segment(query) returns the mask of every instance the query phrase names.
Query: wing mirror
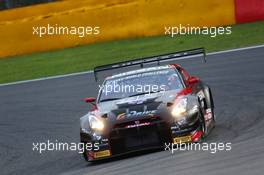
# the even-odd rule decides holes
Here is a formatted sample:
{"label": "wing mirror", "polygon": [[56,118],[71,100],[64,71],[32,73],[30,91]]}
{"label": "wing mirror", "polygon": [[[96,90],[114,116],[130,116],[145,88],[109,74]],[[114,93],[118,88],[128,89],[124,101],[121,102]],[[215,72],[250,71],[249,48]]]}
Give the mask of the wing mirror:
{"label": "wing mirror", "polygon": [[188,83],[191,84],[195,84],[199,82],[200,80],[198,77],[192,76],[188,79]]}
{"label": "wing mirror", "polygon": [[93,110],[97,108],[96,105],[95,100],[96,102],[96,98],[92,97],[88,97],[83,100],[87,103],[93,104],[92,105],[92,110]]}
{"label": "wing mirror", "polygon": [[96,100],[96,98],[92,97],[88,97],[83,100],[87,103],[90,103],[94,105],[96,104],[94,103]]}
{"label": "wing mirror", "polygon": [[84,101],[87,103],[92,103],[96,101],[96,98],[92,97],[87,97],[89,98],[85,98]]}

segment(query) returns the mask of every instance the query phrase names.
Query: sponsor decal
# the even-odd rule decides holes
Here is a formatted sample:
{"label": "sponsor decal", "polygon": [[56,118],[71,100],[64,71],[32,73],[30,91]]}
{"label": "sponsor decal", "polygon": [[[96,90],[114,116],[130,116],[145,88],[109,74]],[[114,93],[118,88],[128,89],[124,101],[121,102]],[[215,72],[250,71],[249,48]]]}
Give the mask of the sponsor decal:
{"label": "sponsor decal", "polygon": [[103,150],[105,151],[94,152],[94,158],[98,158],[110,156],[111,155],[110,150]]}
{"label": "sponsor decal", "polygon": [[173,143],[176,144],[190,142],[192,141],[192,138],[189,134],[188,136],[178,137],[177,137],[173,139]]}
{"label": "sponsor decal", "polygon": [[117,120],[122,120],[126,118],[132,117],[143,116],[154,116],[155,113],[156,115],[157,110],[147,110],[147,108],[145,105],[144,110],[145,111],[134,111],[136,110],[131,111],[127,111],[127,113],[121,113],[117,115]]}
{"label": "sponsor decal", "polygon": [[205,98],[205,96],[202,90],[200,90],[197,94],[197,95],[199,98],[201,100]]}
{"label": "sponsor decal", "polygon": [[[167,72],[169,71],[165,69],[170,68],[169,66],[162,66],[158,67],[153,67],[142,69],[137,70],[129,72],[123,73],[121,73],[117,75],[113,75],[112,78],[123,77],[121,78],[120,78],[116,81],[124,80],[122,79],[128,79],[141,76],[156,75],[160,75],[169,73]],[[149,71],[153,71],[154,72],[149,72]],[[125,77],[122,76],[127,76]],[[166,70],[163,70],[164,69]],[[134,75],[135,74],[137,75]]]}
{"label": "sponsor decal", "polygon": [[207,108],[204,116],[206,125],[206,127],[209,127],[212,121],[213,117],[212,111],[210,107],[208,110]]}
{"label": "sponsor decal", "polygon": [[138,99],[130,101],[127,103],[131,105],[137,105],[135,104],[139,105],[137,104],[143,104],[144,102],[144,100],[142,99]]}
{"label": "sponsor decal", "polygon": [[146,126],[152,124],[150,122],[146,122],[140,123],[140,121],[135,121],[135,124],[131,125],[128,125],[124,128],[133,128],[142,126]]}
{"label": "sponsor decal", "polygon": [[124,113],[122,113],[117,116],[117,120],[123,120],[126,116],[126,114]]}
{"label": "sponsor decal", "polygon": [[147,110],[143,111],[138,111],[140,112],[136,111],[129,111],[129,114],[128,112],[127,117],[132,117],[136,116],[134,117],[138,116],[147,115],[151,115],[155,114],[157,110]]}
{"label": "sponsor decal", "polygon": [[210,108],[208,109],[206,109],[205,118],[206,121],[208,121],[212,119],[212,112]]}

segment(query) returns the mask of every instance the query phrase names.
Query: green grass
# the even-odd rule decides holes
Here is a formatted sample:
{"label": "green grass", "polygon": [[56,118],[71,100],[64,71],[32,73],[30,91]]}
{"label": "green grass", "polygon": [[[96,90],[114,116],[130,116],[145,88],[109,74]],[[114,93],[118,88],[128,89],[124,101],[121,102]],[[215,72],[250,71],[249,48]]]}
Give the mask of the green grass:
{"label": "green grass", "polygon": [[94,44],[72,48],[69,48],[55,51],[39,53],[28,55],[12,57],[4,59],[0,59],[0,83],[4,83],[37,78],[64,74],[90,70],[95,66],[128,59],[176,51],[200,47],[205,47],[208,52],[217,51],[248,46],[263,44],[264,42],[264,22],[253,23],[233,26],[231,35],[219,35],[213,39],[209,36],[199,35],[178,36],[173,38],[166,36],[151,37],[132,39]]}

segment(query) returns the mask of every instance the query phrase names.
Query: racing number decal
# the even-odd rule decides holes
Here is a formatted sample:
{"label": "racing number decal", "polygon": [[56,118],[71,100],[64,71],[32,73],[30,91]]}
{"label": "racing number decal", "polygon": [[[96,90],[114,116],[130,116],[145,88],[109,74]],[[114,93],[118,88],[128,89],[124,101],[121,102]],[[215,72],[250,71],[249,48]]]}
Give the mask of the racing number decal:
{"label": "racing number decal", "polygon": [[205,96],[203,91],[201,89],[197,94],[198,97],[201,103],[202,108],[206,107],[205,106],[204,102]]}
{"label": "racing number decal", "polygon": [[197,94],[197,95],[199,98],[201,100],[205,98],[205,96],[202,90],[200,90]]}

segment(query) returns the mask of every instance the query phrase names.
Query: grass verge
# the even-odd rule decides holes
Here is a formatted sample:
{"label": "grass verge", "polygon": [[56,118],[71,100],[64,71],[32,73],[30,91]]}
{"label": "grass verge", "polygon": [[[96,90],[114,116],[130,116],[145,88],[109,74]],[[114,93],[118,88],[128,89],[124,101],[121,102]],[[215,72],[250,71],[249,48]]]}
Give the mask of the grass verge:
{"label": "grass verge", "polygon": [[264,22],[258,22],[254,23],[250,23],[232,26],[232,35],[219,35],[214,38],[209,37],[211,36],[197,35],[180,36],[172,38],[166,36],[150,37],[101,43],[65,49],[49,52],[37,53],[29,55],[19,56],[2,59],[0,59],[0,83],[5,83],[23,80],[35,79],[36,78],[65,74],[90,70],[95,66],[144,56],[148,56],[170,52],[195,48],[200,47],[205,47],[208,52],[216,51],[262,44],[264,43]]}

